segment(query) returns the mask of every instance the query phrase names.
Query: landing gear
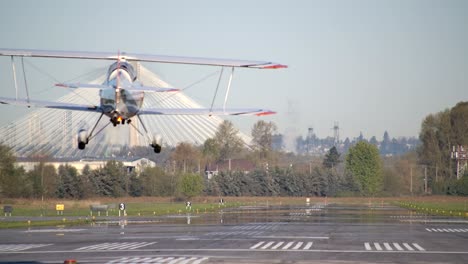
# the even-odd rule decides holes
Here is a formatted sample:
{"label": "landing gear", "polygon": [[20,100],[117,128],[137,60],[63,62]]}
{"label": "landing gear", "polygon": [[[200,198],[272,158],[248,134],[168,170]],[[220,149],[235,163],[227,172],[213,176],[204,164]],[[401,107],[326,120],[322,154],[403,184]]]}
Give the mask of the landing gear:
{"label": "landing gear", "polygon": [[161,145],[154,143],[153,142],[150,146],[153,148],[155,153],[160,153],[162,148]]}
{"label": "landing gear", "polygon": [[[162,149],[162,140],[160,136],[151,136],[148,131],[142,120],[139,115],[136,115],[141,124],[149,139],[150,144],[149,144],[153,149],[155,153],[160,153]],[[132,124],[133,127],[143,136],[144,136],[142,132],[136,127]]]}
{"label": "landing gear", "polygon": [[[101,119],[104,114],[105,113],[102,113],[91,131],[88,136],[88,132],[84,129],[80,129],[78,133],[77,140],[78,138],[78,149],[83,150],[84,150],[86,146],[89,142],[89,140],[93,137],[93,133]],[[96,133],[96,135],[100,133],[106,126],[102,128]]]}
{"label": "landing gear", "polygon": [[79,140],[78,144],[78,148],[81,150],[85,149],[86,143],[84,142],[80,142]]}

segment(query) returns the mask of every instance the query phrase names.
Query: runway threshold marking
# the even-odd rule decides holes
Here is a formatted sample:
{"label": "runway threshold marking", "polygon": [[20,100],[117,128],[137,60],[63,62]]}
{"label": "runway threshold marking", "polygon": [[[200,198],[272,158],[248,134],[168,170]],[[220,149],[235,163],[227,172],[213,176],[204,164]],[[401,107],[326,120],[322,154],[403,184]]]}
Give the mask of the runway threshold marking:
{"label": "runway threshold marking", "polygon": [[311,237],[313,236],[309,237],[293,236],[255,236],[255,238],[279,239],[329,239],[329,237]]}
{"label": "runway threshold marking", "polygon": [[77,232],[86,231],[86,229],[38,229],[36,230],[27,230],[22,232],[27,233],[52,233],[56,232],[60,233],[67,232]]}
{"label": "runway threshold marking", "polygon": [[287,250],[289,249],[294,251],[301,250],[310,250],[313,244],[313,242],[293,241],[291,241],[287,243],[284,241],[260,241],[254,245],[249,248],[249,249],[254,250]]}
{"label": "runway threshold marking", "polygon": [[44,247],[49,246],[54,244],[0,244],[0,251],[6,251],[10,252],[11,251],[21,251],[30,249]]}
{"label": "runway threshold marking", "polygon": [[124,257],[122,258],[116,259],[105,263],[108,263],[106,264],[123,263],[121,264],[129,263],[133,264],[134,263],[171,263],[176,264],[174,263],[181,264],[200,264],[209,259],[208,257]]}
{"label": "runway threshold marking", "polygon": [[86,251],[91,250],[89,251],[98,250],[96,251],[103,250],[132,250],[151,245],[157,243],[155,242],[117,242],[113,243],[104,243],[88,246],[82,247],[74,250],[77,251]]}
{"label": "runway threshold marking", "polygon": [[397,251],[406,251],[404,250],[411,251],[417,251],[415,250],[422,251],[427,251],[417,243],[410,243],[402,243],[402,247],[399,243],[393,242],[394,243],[387,242],[383,242],[383,248],[380,243],[376,242],[373,243],[365,242],[364,245],[366,251],[374,251],[372,247],[373,245],[376,251],[394,251],[394,247]]}
{"label": "runway threshold marking", "polygon": [[425,228],[426,231],[431,232],[439,232],[443,233],[444,232],[457,232],[459,233],[464,232],[462,233],[468,232],[468,228],[441,228]]}

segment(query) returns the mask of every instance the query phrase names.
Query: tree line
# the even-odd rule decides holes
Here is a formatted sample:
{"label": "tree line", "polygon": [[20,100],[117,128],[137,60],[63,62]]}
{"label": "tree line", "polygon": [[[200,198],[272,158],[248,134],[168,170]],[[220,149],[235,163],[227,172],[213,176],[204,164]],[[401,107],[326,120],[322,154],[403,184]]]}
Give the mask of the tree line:
{"label": "tree line", "polygon": [[[381,155],[378,146],[364,139],[356,141],[345,153],[340,153],[336,147],[329,148],[325,155],[320,157],[285,152],[273,148],[277,128],[273,122],[258,121],[252,128],[252,142],[248,146],[240,139],[238,131],[230,121],[224,121],[219,127],[214,136],[198,147],[183,141],[174,148],[165,150],[158,158],[158,167],[146,167],[139,173],[128,171],[119,161],[109,161],[103,168],[93,169],[86,167],[79,173],[74,167],[66,165],[61,166],[57,169],[43,161],[37,164],[32,171],[26,172],[23,168],[14,166],[15,158],[8,146],[0,145],[0,197],[63,198],[80,199],[90,197],[157,196],[191,197],[196,195],[247,196],[352,196],[403,195],[432,193],[446,193],[466,195],[467,176],[457,181],[454,177],[454,164],[450,157],[450,145],[468,143],[468,124],[464,121],[468,116],[468,103],[460,103],[452,109],[428,116],[423,122],[420,135],[421,145],[416,152],[409,152],[403,155],[390,157]],[[255,166],[248,170],[221,170],[211,179],[206,178],[204,171],[209,165],[232,159],[242,159],[251,161]],[[144,149],[137,149],[132,151],[145,155]]]}
{"label": "tree line", "polygon": [[456,179],[457,167],[456,161],[452,155],[453,147],[461,146],[468,147],[468,102],[460,102],[450,109],[426,116],[422,123],[419,136],[421,144],[417,151],[419,159],[419,164],[427,170],[428,185],[432,193],[443,194],[468,195],[468,170],[465,170],[464,175],[460,175],[460,179]]}

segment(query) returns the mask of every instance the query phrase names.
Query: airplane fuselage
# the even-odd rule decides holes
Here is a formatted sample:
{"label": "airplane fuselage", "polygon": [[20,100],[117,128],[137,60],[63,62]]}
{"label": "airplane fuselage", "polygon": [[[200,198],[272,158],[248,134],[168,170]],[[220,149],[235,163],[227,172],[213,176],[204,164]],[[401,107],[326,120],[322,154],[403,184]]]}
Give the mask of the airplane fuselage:
{"label": "airplane fuselage", "polygon": [[133,66],[124,60],[113,64],[109,67],[107,78],[105,84],[113,88],[103,89],[100,90],[100,106],[106,116],[110,117],[110,121],[116,126],[118,124],[123,124],[130,121],[130,118],[136,115],[142,106],[144,97],[144,91],[131,91],[124,89],[131,86],[137,80]]}

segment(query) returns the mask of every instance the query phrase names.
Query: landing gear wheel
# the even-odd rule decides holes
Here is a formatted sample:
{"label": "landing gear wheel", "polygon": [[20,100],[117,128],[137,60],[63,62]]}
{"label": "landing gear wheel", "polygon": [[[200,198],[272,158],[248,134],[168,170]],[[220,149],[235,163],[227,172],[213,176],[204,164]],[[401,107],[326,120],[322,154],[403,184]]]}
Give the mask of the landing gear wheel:
{"label": "landing gear wheel", "polygon": [[151,145],[153,148],[155,153],[160,153],[161,151],[161,146],[157,144],[151,144]]}
{"label": "landing gear wheel", "polygon": [[86,143],[84,142],[78,142],[78,148],[81,150],[85,149]]}

